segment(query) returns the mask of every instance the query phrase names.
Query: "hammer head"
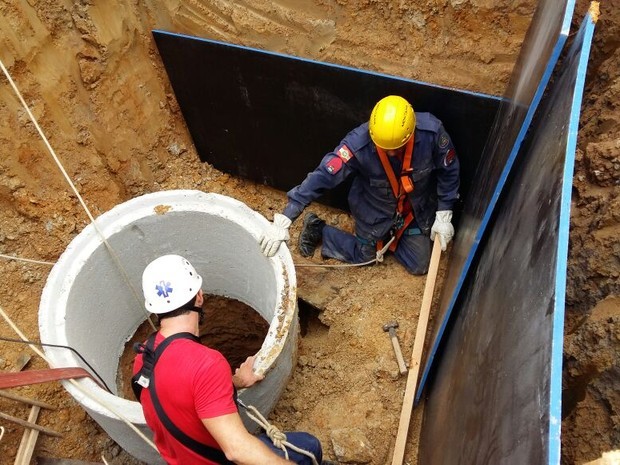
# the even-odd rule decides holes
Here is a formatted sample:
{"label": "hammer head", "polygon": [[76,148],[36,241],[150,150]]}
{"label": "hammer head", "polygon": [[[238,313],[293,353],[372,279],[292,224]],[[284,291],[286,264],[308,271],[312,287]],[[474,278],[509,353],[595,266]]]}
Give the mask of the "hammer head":
{"label": "hammer head", "polygon": [[391,321],[383,325],[383,329],[385,332],[389,332],[391,330],[397,329],[399,325],[398,324],[396,321]]}

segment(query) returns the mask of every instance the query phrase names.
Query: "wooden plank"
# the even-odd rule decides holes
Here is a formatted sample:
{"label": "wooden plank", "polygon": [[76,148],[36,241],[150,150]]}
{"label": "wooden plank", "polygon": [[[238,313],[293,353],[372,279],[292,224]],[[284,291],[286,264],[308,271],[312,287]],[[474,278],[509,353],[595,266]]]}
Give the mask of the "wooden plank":
{"label": "wooden plank", "polygon": [[419,372],[427,327],[439,265],[441,253],[440,242],[437,237],[434,243],[430,263],[425,286],[412,354],[399,424],[393,456],[392,465],[402,465],[405,451],[407,437],[417,384],[417,380]]}
{"label": "wooden plank", "polygon": [[87,462],[78,460],[66,459],[51,458],[43,457],[37,457],[37,465],[103,465],[103,462]]}
{"label": "wooden plank", "polygon": [[63,435],[53,430],[47,428],[9,415],[2,412],[0,412],[0,418],[7,420],[28,428],[35,429],[43,433],[47,434],[51,436],[62,438]]}
{"label": "wooden plank", "polygon": [[[26,429],[23,434],[15,460],[14,465],[29,465],[33,454],[35,445],[39,435],[39,431],[34,429]],[[40,410],[40,406],[33,405],[28,418],[28,422],[32,423],[36,423]]]}
{"label": "wooden plank", "polygon": [[31,370],[17,373],[7,372],[0,373],[0,389],[8,388],[41,383],[58,380],[86,377],[92,377],[90,373],[84,369],[79,367],[71,367],[67,368],[54,368],[38,370]]}
{"label": "wooden plank", "polygon": [[17,401],[30,405],[34,405],[51,410],[55,410],[56,408],[55,406],[36,400],[20,396],[4,390],[0,390],[0,396],[5,398]]}

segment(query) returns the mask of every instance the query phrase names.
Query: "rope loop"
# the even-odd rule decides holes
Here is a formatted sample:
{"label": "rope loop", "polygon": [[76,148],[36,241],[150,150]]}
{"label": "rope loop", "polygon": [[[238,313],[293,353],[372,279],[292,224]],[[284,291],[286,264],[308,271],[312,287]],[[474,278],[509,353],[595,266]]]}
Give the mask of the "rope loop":
{"label": "rope loop", "polygon": [[359,267],[378,263],[382,263],[384,256],[392,242],[397,238],[393,235],[391,238],[382,249],[376,252],[376,257],[373,259],[366,262],[361,263],[331,264],[300,264],[296,263],[293,265],[297,268],[298,267],[313,267],[336,268]]}
{"label": "rope loop", "polygon": [[246,409],[248,417],[257,423],[262,428],[265,430],[267,435],[272,441],[275,446],[283,451],[287,460],[289,459],[287,448],[291,449],[310,458],[312,461],[313,465],[319,465],[315,455],[288,442],[285,434],[276,427],[270,424],[258,410],[254,406],[246,405],[238,399],[239,405]]}
{"label": "rope loop", "polygon": [[272,441],[277,448],[284,449],[284,443],[286,443],[287,439],[286,435],[273,425],[267,424],[266,434]]}

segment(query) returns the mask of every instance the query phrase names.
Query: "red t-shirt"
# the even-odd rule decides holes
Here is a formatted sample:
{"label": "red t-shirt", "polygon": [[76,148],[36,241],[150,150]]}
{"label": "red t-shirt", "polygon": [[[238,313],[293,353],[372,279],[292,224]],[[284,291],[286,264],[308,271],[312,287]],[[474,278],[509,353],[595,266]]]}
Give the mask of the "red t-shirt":
{"label": "red t-shirt", "polygon": [[[233,395],[232,372],[229,364],[221,353],[188,339],[177,339],[168,346],[156,364],[155,371],[157,394],[163,409],[174,424],[187,435],[196,440],[220,449],[216,442],[204,426],[201,420],[238,412]],[[190,464],[215,465],[212,461],[198,455],[177,441],[162,424],[153,406],[148,388],[143,389],[141,395],[141,403],[147,424],[154,433],[154,441],[163,459],[170,465],[186,465]],[[137,373],[142,368],[142,354],[138,354],[134,362],[133,373]],[[161,334],[157,333],[155,347],[165,339]]]}

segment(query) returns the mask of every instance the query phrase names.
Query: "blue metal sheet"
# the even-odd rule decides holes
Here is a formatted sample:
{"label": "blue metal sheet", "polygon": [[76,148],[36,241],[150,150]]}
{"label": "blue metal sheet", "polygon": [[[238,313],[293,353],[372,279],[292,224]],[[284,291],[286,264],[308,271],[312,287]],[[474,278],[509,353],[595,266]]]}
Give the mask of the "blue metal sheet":
{"label": "blue metal sheet", "polygon": [[592,18],[587,15],[562,65],[561,71],[544,100],[525,141],[505,190],[497,204],[497,210],[488,227],[488,233],[480,247],[480,253],[463,288],[463,298],[429,389],[430,395],[425,407],[420,444],[419,463],[438,465],[476,464],[487,465],[560,464],[561,392],[564,307],[572,182],[580,108],[594,26]]}
{"label": "blue metal sheet", "polygon": [[422,364],[423,368],[415,401],[419,401],[443,335],[460,292],[485,230],[548,81],[568,35],[574,7],[574,0],[541,0],[538,6],[527,33],[504,100],[502,102],[476,171],[473,184],[466,198],[461,219],[452,248],[451,260],[443,286],[440,302],[425,359]]}

